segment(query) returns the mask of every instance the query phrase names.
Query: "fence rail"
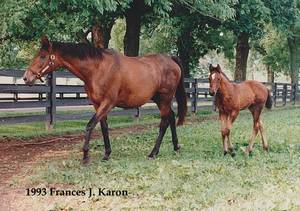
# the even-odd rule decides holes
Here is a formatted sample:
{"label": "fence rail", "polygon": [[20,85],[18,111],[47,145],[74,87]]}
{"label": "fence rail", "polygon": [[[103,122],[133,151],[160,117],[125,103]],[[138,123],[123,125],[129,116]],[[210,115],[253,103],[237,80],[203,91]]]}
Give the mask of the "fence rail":
{"label": "fence rail", "polygon": [[[34,115],[10,117],[0,117],[1,124],[19,123],[24,122],[40,121],[45,120],[48,128],[52,128],[56,120],[78,119],[92,116],[90,112],[86,112],[79,114],[64,114],[56,115],[56,108],[62,106],[82,106],[90,104],[84,89],[83,85],[57,85],[56,82],[58,78],[66,78],[71,79],[76,77],[68,72],[57,72],[49,74],[46,78],[46,84],[40,84],[30,87],[23,84],[22,82],[18,83],[17,81],[22,77],[23,71],[17,70],[6,70],[0,70],[0,77],[7,77],[14,78],[15,83],[0,84],[0,111],[3,109],[26,108],[32,108],[43,107],[47,109],[44,115]],[[208,81],[207,79],[201,79],[185,78],[185,86],[188,99],[189,112],[196,112],[200,109],[214,109],[214,98],[209,96]],[[272,92],[274,102],[276,107],[280,106],[284,106],[288,104],[296,104],[297,101],[300,101],[300,87],[294,84],[282,83],[264,83]],[[133,109],[125,110],[115,109],[109,115],[135,115],[137,110]],[[150,102],[141,108],[140,107],[140,112],[145,114],[154,113],[158,113],[158,109],[153,108],[150,103]]]}

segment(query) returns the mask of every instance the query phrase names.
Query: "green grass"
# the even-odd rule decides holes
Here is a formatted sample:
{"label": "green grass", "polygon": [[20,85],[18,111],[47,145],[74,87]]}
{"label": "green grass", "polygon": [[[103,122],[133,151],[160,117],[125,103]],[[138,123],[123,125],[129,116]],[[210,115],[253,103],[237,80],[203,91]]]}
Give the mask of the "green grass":
{"label": "green grass", "polygon": [[[45,115],[45,112],[43,111],[33,111],[29,112],[9,111],[5,111],[0,113],[0,117],[15,117],[19,116],[36,115]],[[80,110],[73,110],[57,111],[57,115],[64,114],[72,114],[80,112],[89,112],[94,110],[91,108],[83,108],[79,111]]]}
{"label": "green grass", "polygon": [[[9,125],[1,125],[0,130],[0,139],[6,137],[12,138],[29,139],[33,137],[43,136],[50,135],[57,135],[74,133],[83,132],[89,119],[83,119],[81,120],[59,121],[55,122],[55,128],[50,131],[45,131],[45,123],[43,122],[24,123]],[[145,115],[137,121],[137,119],[131,116],[116,116],[108,118],[108,123],[111,128],[130,126],[138,124],[152,123],[157,121],[158,116]]]}
{"label": "green grass", "polygon": [[[187,210],[193,209],[230,210],[300,210],[300,109],[285,110],[281,109],[270,112],[264,112],[263,118],[268,137],[270,148],[269,154],[264,153],[261,147],[260,139],[257,139],[252,157],[245,157],[241,149],[245,147],[251,134],[252,124],[252,118],[250,114],[244,113],[237,119],[231,133],[233,142],[237,149],[237,156],[233,158],[229,156],[222,156],[219,120],[208,120],[183,126],[178,128],[179,141],[182,147],[181,154],[175,154],[172,149],[170,130],[168,130],[161,147],[160,153],[156,160],[152,161],[147,160],[146,156],[152,149],[157,132],[157,128],[151,128],[145,132],[137,134],[123,134],[112,139],[112,158],[107,162],[101,162],[102,150],[102,140],[96,140],[92,142],[91,151],[91,163],[87,168],[81,165],[81,153],[76,151],[70,154],[68,158],[64,160],[59,159],[44,161],[33,170],[29,170],[25,180],[27,187],[36,187],[40,186],[53,187],[71,187],[77,189],[103,187],[114,189],[125,189],[129,191],[129,197],[101,197],[89,199],[84,199],[82,204],[78,203],[79,198],[58,198],[54,209],[97,210],[104,208],[165,210],[170,209],[178,210],[183,208]],[[43,199],[35,199],[34,203],[43,203]]]}
{"label": "green grass", "polygon": [[[53,130],[49,131],[45,131],[45,123],[43,122],[21,123],[17,124],[5,125],[1,125],[0,130],[0,138],[10,138],[29,139],[35,137],[51,135],[60,135],[73,133],[84,132],[85,127],[89,120],[90,119],[83,119],[81,120],[57,121]],[[108,123],[110,128],[114,128],[127,127],[135,125],[151,124],[159,121],[159,115],[143,115],[138,120],[132,116],[116,116],[108,117]],[[198,113],[201,117],[206,116],[211,114],[211,111],[202,111]],[[18,113],[19,116],[26,115],[31,115],[31,113]],[[69,113],[79,112],[81,111],[66,111]],[[61,112],[56,115],[64,113],[65,114],[67,112]],[[8,115],[4,113],[3,116]]]}

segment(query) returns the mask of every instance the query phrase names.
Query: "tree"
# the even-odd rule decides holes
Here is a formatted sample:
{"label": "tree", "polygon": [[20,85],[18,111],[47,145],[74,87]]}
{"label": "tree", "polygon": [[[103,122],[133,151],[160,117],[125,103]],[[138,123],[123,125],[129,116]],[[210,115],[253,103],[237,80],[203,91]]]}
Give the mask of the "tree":
{"label": "tree", "polygon": [[263,62],[266,66],[268,78],[268,82],[274,82],[274,74],[277,73],[282,72],[287,75],[289,74],[289,62],[290,64],[289,56],[288,43],[285,34],[279,31],[272,26],[272,24],[270,24],[265,27],[266,29],[266,34],[261,40],[257,41],[254,47],[263,57]]}
{"label": "tree", "polygon": [[[139,1],[135,0],[113,1],[109,0],[97,1],[86,1],[74,0],[70,2],[55,0],[50,1],[46,0],[21,0],[17,2],[13,0],[9,0],[2,4],[5,9],[1,10],[0,16],[8,19],[5,33],[1,34],[0,41],[6,42],[4,47],[1,46],[0,52],[5,52],[5,49],[14,49],[14,55],[18,54],[24,42],[30,43],[39,39],[41,35],[48,34],[53,40],[72,41],[77,41],[91,43],[97,47],[107,47],[111,36],[111,31],[116,19],[125,17],[126,23],[126,31],[124,41],[124,54],[134,56],[138,55],[139,49],[139,42],[141,27],[146,33],[148,26],[152,27],[154,22],[157,27],[169,22],[172,27],[169,33],[168,37],[177,44],[178,49],[170,48],[172,52],[176,50],[183,59],[183,62],[186,67],[188,76],[189,72],[189,67],[197,63],[199,55],[207,51],[207,48],[218,46],[211,43],[218,43],[214,41],[205,43],[207,30],[213,32],[213,27],[206,27],[206,20],[215,16],[222,19],[234,16],[234,12],[231,7],[237,0],[221,0],[217,2],[208,2],[205,0],[199,0],[195,1],[181,0],[176,2],[169,0],[165,1],[155,0],[147,0]],[[181,16],[176,14],[172,11],[177,4],[186,12]],[[185,27],[189,25],[191,20],[193,29],[191,33],[186,33]],[[180,40],[189,42],[189,54],[185,54],[186,50],[185,43],[180,43]],[[6,40],[12,41],[17,46],[12,48]],[[11,19],[10,13],[16,12],[16,18]],[[198,38],[198,34],[202,34],[203,40]],[[184,39],[183,38],[186,34],[190,35]],[[200,27],[204,29],[196,29]]]}
{"label": "tree", "polygon": [[[185,72],[185,77],[191,77],[191,70],[194,70],[197,65],[198,67],[198,61],[199,57],[204,55],[209,49],[214,49],[221,48],[220,42],[224,39],[220,36],[219,36],[222,31],[219,27],[224,19],[230,18],[234,17],[234,11],[232,7],[236,2],[235,0],[224,0],[216,2],[209,2],[200,0],[196,1],[181,0],[174,3],[172,7],[172,10],[169,14],[168,18],[163,18],[157,22],[152,23],[147,26],[152,30],[149,31],[156,31],[152,29],[156,27],[161,31],[164,31],[164,36],[165,38],[163,46],[168,46],[175,45],[177,49],[169,48],[172,54],[175,50],[176,51],[183,65]],[[164,50],[159,51],[164,53]],[[148,34],[153,34],[148,32]]]}
{"label": "tree", "polygon": [[291,83],[298,83],[299,79],[300,57],[300,34],[299,36],[300,30],[300,2],[297,0],[284,1],[278,0],[266,0],[266,4],[267,4],[271,11],[272,22],[274,26],[286,37],[288,43],[290,58],[290,67]]}
{"label": "tree", "polygon": [[124,38],[124,54],[130,56],[139,56],[139,49],[140,37],[141,27],[143,24],[147,24],[147,22],[152,21],[161,16],[164,17],[168,16],[168,12],[171,11],[171,7],[172,3],[171,1],[147,0],[133,0],[130,5],[130,7],[126,10],[124,14],[126,22],[126,32]]}
{"label": "tree", "polygon": [[247,63],[250,47],[249,43],[251,38],[256,39],[260,38],[263,34],[264,24],[269,21],[270,13],[269,9],[265,6],[263,0],[240,0],[238,4],[237,3],[235,7],[236,13],[235,19],[226,21],[225,24],[226,28],[234,33],[236,37],[236,62],[234,78],[235,80],[240,81],[246,80],[247,67]]}
{"label": "tree", "polygon": [[[98,47],[107,47],[110,36],[110,32],[116,18],[120,16],[129,6],[130,0],[117,2],[119,1],[104,0],[102,1],[83,1],[79,0],[67,1],[51,0],[53,1],[43,0],[31,0],[27,1],[23,0],[18,1],[12,0],[7,0],[0,3],[0,9],[1,27],[0,42],[2,43],[0,51],[4,53],[12,41],[17,46],[12,49],[19,49],[18,51],[10,50],[15,55],[17,54],[24,42],[30,42],[38,40],[42,35],[47,34],[53,39],[69,41],[74,41],[89,42]],[[89,34],[92,35],[90,40]]]}

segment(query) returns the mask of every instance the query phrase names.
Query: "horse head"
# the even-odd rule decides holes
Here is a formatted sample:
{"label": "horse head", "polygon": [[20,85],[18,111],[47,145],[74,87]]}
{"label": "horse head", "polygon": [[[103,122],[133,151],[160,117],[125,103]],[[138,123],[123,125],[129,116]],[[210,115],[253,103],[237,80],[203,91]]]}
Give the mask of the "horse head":
{"label": "horse head", "polygon": [[212,97],[213,96],[215,95],[220,87],[221,75],[222,71],[219,64],[209,64],[209,72],[210,70],[209,81],[210,84],[209,93]]}
{"label": "horse head", "polygon": [[30,86],[34,84],[37,79],[42,81],[43,83],[42,76],[57,69],[61,66],[58,56],[55,52],[53,52],[52,44],[46,36],[41,37],[41,47],[37,54],[36,55],[32,60],[29,66],[23,75],[23,79],[26,84]]}

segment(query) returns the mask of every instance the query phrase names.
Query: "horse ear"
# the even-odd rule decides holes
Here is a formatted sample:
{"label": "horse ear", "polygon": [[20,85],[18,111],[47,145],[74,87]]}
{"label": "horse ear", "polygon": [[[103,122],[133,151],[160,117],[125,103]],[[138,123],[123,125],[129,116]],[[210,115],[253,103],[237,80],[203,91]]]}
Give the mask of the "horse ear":
{"label": "horse ear", "polygon": [[42,49],[47,51],[50,52],[51,52],[52,48],[52,44],[49,40],[47,36],[42,36],[41,39],[41,47]]}
{"label": "horse ear", "polygon": [[212,72],[213,70],[213,68],[212,63],[209,63],[209,71]]}
{"label": "horse ear", "polygon": [[222,72],[221,68],[219,64],[217,64],[216,71],[218,71],[220,74]]}

